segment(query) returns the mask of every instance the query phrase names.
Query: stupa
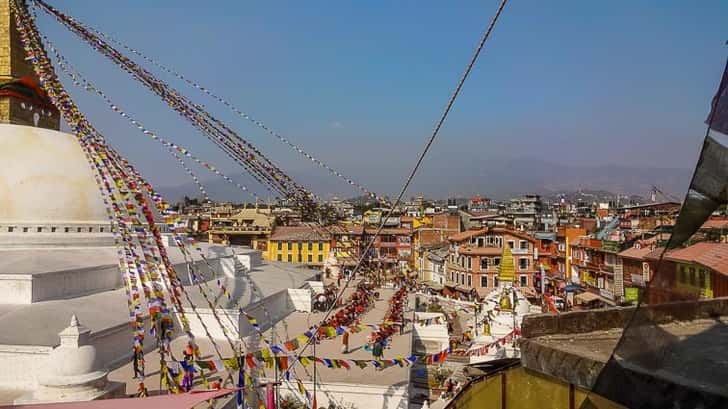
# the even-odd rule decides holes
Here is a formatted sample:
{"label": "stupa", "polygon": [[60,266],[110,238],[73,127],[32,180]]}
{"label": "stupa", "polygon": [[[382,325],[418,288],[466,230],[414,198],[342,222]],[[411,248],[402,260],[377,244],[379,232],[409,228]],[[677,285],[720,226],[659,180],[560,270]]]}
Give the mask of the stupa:
{"label": "stupa", "polygon": [[[40,88],[20,42],[9,0],[0,0],[0,163],[3,169],[0,176],[0,356],[3,366],[0,376],[0,405],[15,402],[67,401],[106,398],[124,390],[124,382],[134,389],[134,381],[122,377],[107,381],[106,374],[129,363],[132,349],[127,300],[106,208],[89,162],[74,135],[61,131],[59,114]],[[260,253],[254,250],[202,244],[198,246],[214,268],[203,271],[211,288],[216,288],[216,280],[221,279],[234,298],[230,304],[240,301],[242,305],[270,303],[274,318],[287,314],[292,307],[283,291],[301,286],[318,272],[301,268],[283,268],[260,262]],[[205,337],[204,327],[208,328],[214,337],[222,337],[222,328],[215,328],[210,310],[198,309],[197,318],[188,316],[194,336]],[[176,271],[187,271],[187,259],[169,239],[168,256]],[[239,331],[241,318],[234,314],[233,322]],[[145,350],[151,350],[155,343],[145,343]],[[251,295],[251,285],[257,289],[256,298]],[[199,296],[193,300],[198,305],[204,305]]]}

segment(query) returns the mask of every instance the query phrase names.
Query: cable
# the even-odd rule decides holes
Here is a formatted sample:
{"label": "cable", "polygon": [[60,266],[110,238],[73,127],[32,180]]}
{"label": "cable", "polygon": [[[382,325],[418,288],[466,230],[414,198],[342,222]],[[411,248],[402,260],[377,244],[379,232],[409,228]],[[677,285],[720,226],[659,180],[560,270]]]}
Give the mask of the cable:
{"label": "cable", "polygon": [[210,97],[226,106],[236,114],[258,127],[262,129],[268,134],[276,138],[306,158],[310,160],[333,175],[339,177],[350,185],[358,189],[368,197],[376,199],[380,201],[386,200],[359,183],[341,173],[306,151],[287,138],[272,129],[266,124],[241,110],[228,100],[220,96],[208,88],[192,80],[175,70],[161,63],[138,50],[127,45],[121,41],[92,27],[86,26],[89,30],[98,35],[136,55],[165,72],[181,80],[194,88],[199,90]]}
{"label": "cable", "polygon": [[[320,322],[324,322],[330,315],[335,307],[336,303],[349,285],[361,267],[364,257],[371,248],[377,235],[381,232],[386,222],[392,214],[401,201],[406,191],[422,163],[427,153],[432,145],[449,114],[465,82],[477,60],[484,46],[496,24],[508,0],[502,0],[497,10],[488,27],[482,36],[479,43],[472,56],[453,93],[449,99],[445,109],[437,122],[414,167],[407,178],[395,201],[388,211],[386,217],[383,217],[379,226],[373,237],[369,242],[352,273],[337,296],[334,303],[328,310]],[[311,343],[310,339],[298,354],[296,359],[291,367],[292,368]]]}

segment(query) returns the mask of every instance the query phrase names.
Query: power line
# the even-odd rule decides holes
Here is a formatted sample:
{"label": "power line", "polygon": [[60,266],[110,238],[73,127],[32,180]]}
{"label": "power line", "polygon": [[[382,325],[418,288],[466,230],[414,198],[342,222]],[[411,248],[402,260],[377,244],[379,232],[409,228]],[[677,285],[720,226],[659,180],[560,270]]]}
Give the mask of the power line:
{"label": "power line", "polygon": [[335,308],[336,303],[349,285],[358,271],[360,270],[364,257],[369,251],[374,243],[374,239],[381,231],[387,221],[401,201],[406,191],[425,158],[426,155],[438,135],[441,128],[448,116],[465,82],[477,60],[485,44],[493,30],[508,0],[502,0],[488,27],[484,33],[456,87],[449,99],[444,111],[438,120],[414,167],[405,181],[395,201],[390,208],[386,216],[382,218],[380,224],[372,238],[369,242],[353,271],[341,289],[334,302],[328,310],[317,327],[313,337],[305,344],[301,351],[297,354],[297,358],[291,366],[288,371],[293,367],[300,357],[315,338],[321,323],[325,322]]}

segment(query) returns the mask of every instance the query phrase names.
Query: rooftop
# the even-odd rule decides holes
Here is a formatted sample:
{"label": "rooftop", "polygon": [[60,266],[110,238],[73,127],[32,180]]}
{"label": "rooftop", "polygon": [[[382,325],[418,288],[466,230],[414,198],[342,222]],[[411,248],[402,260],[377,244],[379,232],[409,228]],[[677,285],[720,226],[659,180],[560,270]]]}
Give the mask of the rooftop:
{"label": "rooftop", "polygon": [[[651,402],[653,407],[666,407],[680,395],[685,403],[685,395],[696,401],[725,402],[728,397],[728,388],[722,380],[728,375],[728,364],[721,357],[725,356],[725,347],[728,343],[728,298],[642,306],[635,317],[635,307],[570,312],[557,315],[543,314],[527,316],[523,320],[521,347],[522,363],[525,367],[590,390],[598,386],[598,393],[611,399],[618,395],[618,403],[631,407],[641,402]],[[641,324],[631,326],[616,353],[614,362],[609,360],[624,332],[623,328],[629,322]],[[601,372],[610,381],[596,384]],[[649,342],[656,348],[645,348],[645,342]],[[630,394],[618,393],[630,389]],[[700,407],[696,404],[683,407]]]}
{"label": "rooftop", "polygon": [[618,253],[620,257],[640,260],[644,260],[646,256],[654,250],[654,248],[650,246],[645,246],[640,248],[634,247],[629,248]]}
{"label": "rooftop", "polygon": [[667,252],[664,258],[667,260],[679,262],[688,262],[700,264],[724,275],[728,275],[728,243],[703,242],[699,242],[688,247]]}
{"label": "rooftop", "polygon": [[274,230],[270,238],[273,241],[327,241],[331,239],[331,234],[327,231],[328,229],[322,227],[304,226],[277,226]]}

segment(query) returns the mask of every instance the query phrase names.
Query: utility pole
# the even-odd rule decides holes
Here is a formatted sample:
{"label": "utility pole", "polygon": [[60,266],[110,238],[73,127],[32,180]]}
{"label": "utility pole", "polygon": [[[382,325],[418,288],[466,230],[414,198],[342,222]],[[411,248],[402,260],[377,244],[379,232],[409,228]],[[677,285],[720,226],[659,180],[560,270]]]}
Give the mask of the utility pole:
{"label": "utility pole", "polygon": [[316,394],[317,390],[317,364],[316,360],[317,356],[316,351],[317,338],[318,332],[318,328],[314,334],[313,351],[314,360],[313,361],[313,402],[317,402]]}

